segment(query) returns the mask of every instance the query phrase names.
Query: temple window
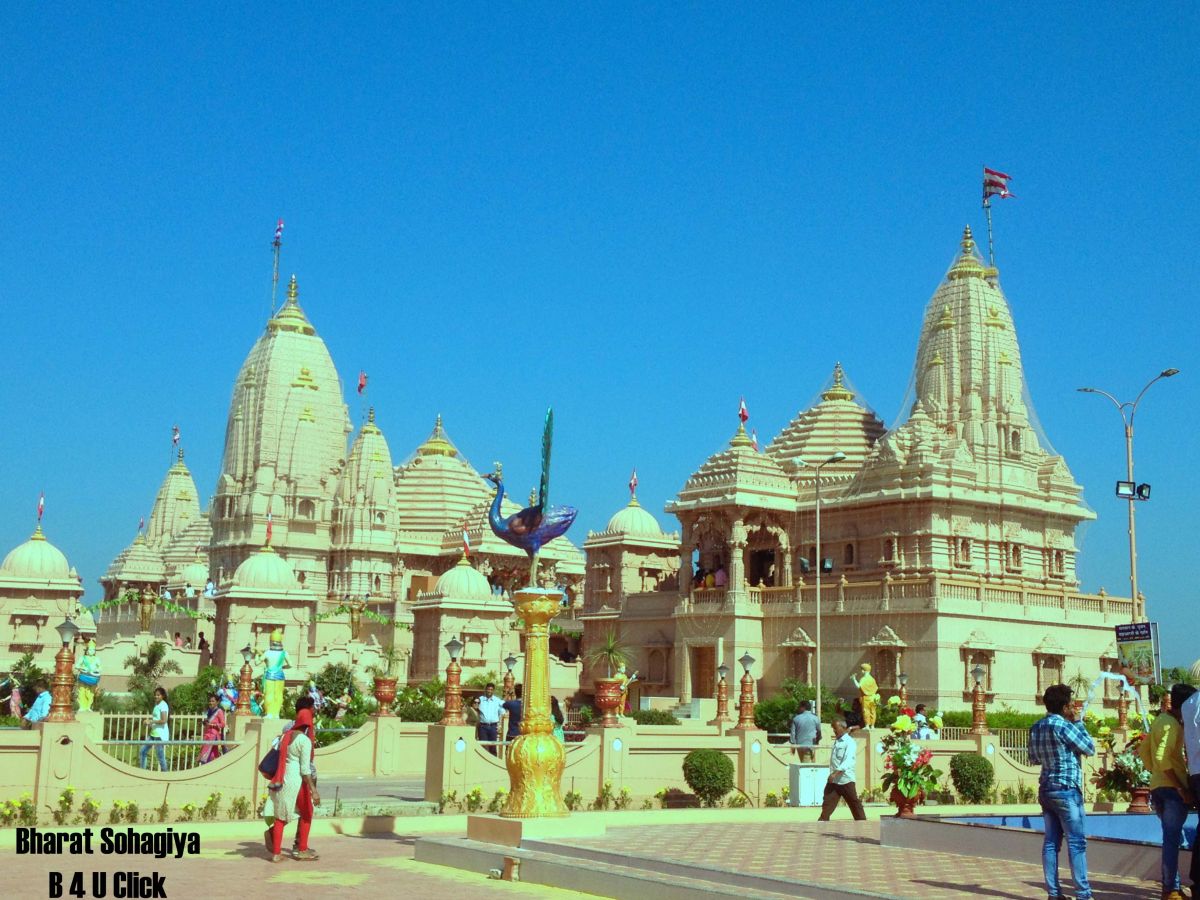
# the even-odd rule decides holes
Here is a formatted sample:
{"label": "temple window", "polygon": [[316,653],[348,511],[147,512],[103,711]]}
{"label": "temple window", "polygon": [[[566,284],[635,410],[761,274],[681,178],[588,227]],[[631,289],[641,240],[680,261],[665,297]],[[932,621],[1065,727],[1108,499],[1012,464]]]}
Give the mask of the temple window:
{"label": "temple window", "polygon": [[893,539],[889,538],[884,540],[883,549],[883,560],[886,562],[892,562],[895,558],[895,544]]}
{"label": "temple window", "polygon": [[[1110,701],[1115,702],[1119,700],[1121,692],[1121,683],[1114,679],[1105,679],[1104,684],[1103,697],[1105,701]],[[1111,657],[1102,657],[1100,660],[1100,670],[1104,672],[1118,672],[1118,659]]]}
{"label": "temple window", "polygon": [[297,507],[297,515],[303,519],[311,519],[315,518],[315,505],[312,500],[305,499],[300,501]]}
{"label": "temple window", "polygon": [[1020,571],[1022,567],[1022,550],[1019,544],[1013,543],[1008,546],[1008,568],[1013,571]]}
{"label": "temple window", "polygon": [[853,543],[847,543],[844,548],[843,559],[844,565],[849,566],[854,565],[855,559],[855,551]]}
{"label": "temple window", "polygon": [[1014,429],[1011,433],[1010,442],[1010,449],[1014,452],[1020,452],[1021,448],[1021,436],[1019,430]]}
{"label": "temple window", "polygon": [[1039,700],[1049,686],[1062,683],[1063,657],[1058,655],[1036,654],[1035,659],[1038,676],[1037,681],[1038,685],[1037,694]]}
{"label": "temple window", "polygon": [[969,566],[971,563],[971,541],[965,537],[957,541],[955,545],[955,564],[962,566]]}
{"label": "temple window", "polygon": [[897,682],[898,667],[896,651],[884,648],[876,651],[876,665],[872,673],[880,686],[895,686]]}
{"label": "temple window", "polygon": [[386,521],[385,513],[381,511],[375,513],[375,523],[378,525],[384,525]]}
{"label": "temple window", "polygon": [[789,648],[789,677],[806,684],[811,683],[810,659],[810,650],[803,648]]}
{"label": "temple window", "polygon": [[648,650],[648,667],[647,682],[651,684],[661,685],[667,683],[666,674],[666,665],[665,650],[656,648]]}
{"label": "temple window", "polygon": [[376,593],[381,591],[382,584],[380,576],[376,575],[373,582],[373,588]]}
{"label": "temple window", "polygon": [[1061,550],[1055,550],[1053,558],[1053,573],[1059,575],[1063,575],[1065,570],[1065,553]]}

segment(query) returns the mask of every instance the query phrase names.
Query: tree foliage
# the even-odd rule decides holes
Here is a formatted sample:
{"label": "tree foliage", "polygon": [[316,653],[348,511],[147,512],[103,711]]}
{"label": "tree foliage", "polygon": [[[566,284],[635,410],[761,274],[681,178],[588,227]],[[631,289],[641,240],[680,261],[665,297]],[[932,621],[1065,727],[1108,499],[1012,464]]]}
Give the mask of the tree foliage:
{"label": "tree foliage", "polygon": [[690,751],[685,757],[682,766],[684,779],[695,795],[707,806],[716,806],[722,798],[734,789],[734,766],[730,757],[715,749],[703,748]]}

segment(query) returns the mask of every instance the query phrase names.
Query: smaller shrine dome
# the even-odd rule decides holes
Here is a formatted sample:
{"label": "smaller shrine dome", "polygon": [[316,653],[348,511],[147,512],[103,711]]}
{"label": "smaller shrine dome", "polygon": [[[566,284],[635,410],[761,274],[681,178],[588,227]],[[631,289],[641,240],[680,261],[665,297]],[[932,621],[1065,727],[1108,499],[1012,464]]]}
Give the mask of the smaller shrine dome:
{"label": "smaller shrine dome", "polygon": [[242,562],[235,571],[232,582],[234,586],[246,590],[297,591],[303,589],[289,564],[269,546],[265,546]]}
{"label": "smaller shrine dome", "polygon": [[606,528],[606,532],[624,534],[635,536],[650,536],[657,537],[662,536],[663,532],[655,517],[639,504],[636,497],[632,497],[628,505],[620,510],[610,519]]}
{"label": "smaller shrine dome", "polygon": [[473,566],[465,556],[457,564],[439,577],[435,590],[446,598],[480,600],[492,599],[492,589],[486,578]]}
{"label": "smaller shrine dome", "polygon": [[209,577],[209,571],[207,563],[201,559],[197,560],[181,568],[176,579],[179,584],[190,585],[198,590],[202,590],[205,586]]}
{"label": "smaller shrine dome", "polygon": [[56,579],[73,579],[72,569],[63,553],[46,539],[39,525],[30,539],[12,550],[0,565],[0,573],[9,577],[41,580]]}

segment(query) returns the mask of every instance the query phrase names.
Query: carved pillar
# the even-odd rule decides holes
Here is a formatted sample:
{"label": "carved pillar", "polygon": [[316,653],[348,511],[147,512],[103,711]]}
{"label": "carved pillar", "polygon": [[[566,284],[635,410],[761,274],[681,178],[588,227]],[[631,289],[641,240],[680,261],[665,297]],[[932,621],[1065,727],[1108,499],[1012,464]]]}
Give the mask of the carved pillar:
{"label": "carved pillar", "polygon": [[734,522],[731,530],[729,543],[731,556],[730,560],[728,589],[732,592],[742,593],[745,589],[745,566],[744,555],[747,537],[743,521],[739,519]]}
{"label": "carved pillar", "polygon": [[691,703],[692,692],[691,688],[690,649],[685,642],[676,645],[675,659],[676,681],[679,692],[679,699],[681,704]]}

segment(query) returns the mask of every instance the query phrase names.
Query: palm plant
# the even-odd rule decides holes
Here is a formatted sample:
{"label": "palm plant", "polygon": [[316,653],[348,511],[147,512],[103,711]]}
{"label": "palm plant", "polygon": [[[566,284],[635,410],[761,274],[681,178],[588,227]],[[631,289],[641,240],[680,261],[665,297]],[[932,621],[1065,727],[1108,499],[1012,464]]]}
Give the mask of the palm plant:
{"label": "palm plant", "polygon": [[160,641],[155,641],[147,649],[144,655],[130,655],[124,662],[124,668],[133,670],[133,674],[129,677],[128,688],[132,691],[148,684],[152,686],[158,683],[164,675],[173,673],[182,674],[182,670],[177,662],[166,658],[169,649],[167,645]]}
{"label": "palm plant", "polygon": [[587,662],[592,665],[598,665],[602,663],[607,667],[608,678],[612,678],[615,672],[630,662],[633,653],[632,649],[621,641],[616,632],[609,630],[597,646],[588,650],[585,655]]}

